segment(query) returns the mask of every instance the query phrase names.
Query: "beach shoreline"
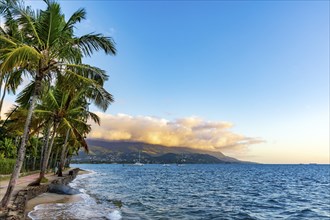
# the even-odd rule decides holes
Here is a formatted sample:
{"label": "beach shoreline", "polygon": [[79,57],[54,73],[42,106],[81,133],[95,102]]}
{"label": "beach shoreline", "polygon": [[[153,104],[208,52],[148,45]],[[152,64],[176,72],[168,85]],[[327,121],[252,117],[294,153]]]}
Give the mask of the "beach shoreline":
{"label": "beach shoreline", "polygon": [[[7,209],[0,211],[0,219],[23,219],[27,218],[27,213],[34,209],[38,205],[42,204],[57,203],[67,203],[81,201],[79,194],[73,195],[58,194],[54,193],[49,193],[49,186],[53,184],[58,185],[66,185],[73,181],[78,175],[87,174],[91,173],[90,171],[86,171],[79,168],[70,168],[63,173],[63,177],[59,177],[56,175],[50,173],[45,175],[48,180],[47,183],[40,184],[40,186],[28,186],[28,184],[34,181],[38,178],[39,174],[38,173],[23,177],[19,178],[14,193],[13,191],[13,196]],[[1,185],[0,196],[5,192],[9,182],[9,180],[2,180]]]}
{"label": "beach shoreline", "polygon": [[[74,203],[82,201],[83,199],[80,194],[72,195],[60,194],[47,192],[42,194],[41,194],[27,201],[25,212],[26,219],[31,219],[28,215],[28,213],[34,210],[36,206],[44,204],[63,203]],[[79,169],[77,176],[91,173],[92,172],[80,169]]]}

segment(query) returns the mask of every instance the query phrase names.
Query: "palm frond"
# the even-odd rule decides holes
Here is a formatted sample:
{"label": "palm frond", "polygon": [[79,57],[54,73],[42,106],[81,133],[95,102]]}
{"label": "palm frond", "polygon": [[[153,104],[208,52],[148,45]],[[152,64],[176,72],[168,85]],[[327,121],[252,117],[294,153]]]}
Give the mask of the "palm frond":
{"label": "palm frond", "polygon": [[2,45],[1,44],[1,48],[7,48],[3,46],[7,46],[5,45],[8,44],[11,46],[16,47],[17,45],[14,41],[7,36],[3,35],[0,35],[0,41]]}
{"label": "palm frond", "polygon": [[103,85],[104,82],[108,80],[108,76],[105,71],[99,68],[86,64],[66,64],[67,69],[75,72],[82,76],[93,80],[97,82],[98,84]]}
{"label": "palm frond", "polygon": [[61,36],[63,33],[62,29],[65,24],[64,20],[64,16],[61,12],[61,9],[59,4],[55,2],[51,2],[47,2],[48,8],[44,11],[40,11],[40,17],[39,21],[36,26],[37,30],[42,41],[45,45],[46,49],[58,45],[60,40],[61,40]]}
{"label": "palm frond", "polygon": [[80,22],[80,21],[85,19],[86,13],[85,9],[81,8],[79,9],[71,15],[71,16],[68,20],[65,27],[64,26],[64,30],[72,30],[72,29],[76,23]]}
{"label": "palm frond", "polygon": [[113,96],[102,87],[97,84],[94,84],[92,89],[91,90],[90,98],[92,98],[92,100],[96,106],[100,108],[104,111],[106,111],[108,107],[114,100]]}
{"label": "palm frond", "polygon": [[41,58],[41,54],[34,48],[30,46],[26,45],[22,45],[15,48],[9,48],[7,53],[2,54],[2,56],[0,56],[0,60],[4,61],[0,64],[0,71],[6,72],[10,72],[12,70],[16,68],[19,68],[28,64],[30,64],[31,61],[35,61],[40,59]]}
{"label": "palm frond", "polygon": [[90,112],[88,113],[90,117],[93,121],[99,125],[100,125],[100,117],[96,114],[92,112]]}
{"label": "palm frond", "polygon": [[16,99],[16,102],[20,105],[24,107],[27,107],[29,104],[34,91],[35,86],[35,82],[33,81],[25,87],[18,95]]}
{"label": "palm frond", "polygon": [[7,88],[8,92],[12,92],[14,95],[16,92],[16,90],[20,84],[21,84],[23,80],[22,77],[22,73],[25,71],[21,70],[16,70],[12,72],[8,77],[9,77],[8,84]]}
{"label": "palm frond", "polygon": [[106,37],[101,34],[88,34],[76,39],[76,43],[82,51],[86,56],[91,56],[91,54],[95,51],[103,50],[106,54],[115,55],[116,53],[115,43],[111,37]]}
{"label": "palm frond", "polygon": [[35,24],[37,24],[36,20],[37,20],[36,12],[35,12],[28,6],[26,7],[22,1],[10,1],[13,2],[10,6],[10,10],[13,15],[13,17],[17,17],[16,21],[21,27],[24,32],[29,34],[33,39],[36,39],[36,43],[37,43],[39,47],[43,46],[44,44],[40,38]]}

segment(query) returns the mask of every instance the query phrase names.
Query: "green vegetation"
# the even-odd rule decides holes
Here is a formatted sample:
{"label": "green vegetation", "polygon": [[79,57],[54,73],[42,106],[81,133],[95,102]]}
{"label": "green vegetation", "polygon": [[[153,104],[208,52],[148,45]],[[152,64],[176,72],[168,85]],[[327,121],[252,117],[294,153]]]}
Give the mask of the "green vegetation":
{"label": "green vegetation", "polygon": [[14,164],[15,166],[16,161],[17,160],[13,159],[0,158],[0,174],[10,174],[13,170]]}
{"label": "green vegetation", "polygon": [[96,51],[102,51],[106,54],[115,55],[116,51],[113,40],[101,34],[88,34],[81,36],[75,36],[75,26],[86,18],[86,13],[84,9],[79,9],[69,17],[65,17],[61,10],[60,4],[52,0],[45,0],[45,10],[34,10],[30,7],[24,5],[24,1],[14,0],[0,0],[0,15],[2,23],[0,29],[0,114],[6,95],[10,92],[15,94],[18,87],[23,81],[23,76],[27,77],[29,83],[17,96],[16,103],[9,112],[5,113],[5,118],[0,118],[0,174],[12,173],[9,186],[0,204],[0,208],[7,206],[16,183],[21,171],[27,172],[36,170],[40,170],[39,182],[47,181],[44,176],[48,169],[59,168],[59,175],[62,176],[62,169],[69,164],[72,156],[77,153],[80,148],[88,149],[85,137],[91,130],[90,119],[97,123],[101,122],[97,115],[88,110],[91,103],[105,111],[113,100],[112,95],[104,89],[103,84],[109,79],[105,71],[99,68],[83,63],[83,58],[91,56]]}

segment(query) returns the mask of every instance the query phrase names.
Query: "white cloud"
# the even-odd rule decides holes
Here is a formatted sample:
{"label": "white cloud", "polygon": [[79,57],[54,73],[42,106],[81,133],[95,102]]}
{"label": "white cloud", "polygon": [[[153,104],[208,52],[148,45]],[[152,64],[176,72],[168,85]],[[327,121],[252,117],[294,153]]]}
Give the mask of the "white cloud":
{"label": "white cloud", "polygon": [[235,133],[230,130],[233,126],[231,122],[222,122],[206,121],[198,117],[189,117],[178,119],[171,121],[165,119],[147,116],[132,116],[124,114],[110,115],[112,114],[97,113],[101,119],[101,126],[93,125],[93,129],[88,138],[95,138],[111,140],[139,141],[154,144],[159,144],[167,146],[182,146],[206,150],[230,152],[243,150],[249,145],[259,143],[262,141],[258,139],[249,137]]}
{"label": "white cloud", "polygon": [[3,28],[4,28],[4,20],[0,15],[0,27]]}
{"label": "white cloud", "polygon": [[2,107],[0,118],[3,119],[7,118],[6,117],[5,114],[13,107],[14,103],[14,102],[6,100],[5,99]]}

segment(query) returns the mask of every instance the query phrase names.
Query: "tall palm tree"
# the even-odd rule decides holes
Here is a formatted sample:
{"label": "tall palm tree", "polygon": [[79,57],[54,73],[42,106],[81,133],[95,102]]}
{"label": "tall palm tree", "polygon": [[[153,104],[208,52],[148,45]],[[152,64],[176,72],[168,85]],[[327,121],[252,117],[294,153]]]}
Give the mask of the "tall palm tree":
{"label": "tall palm tree", "polygon": [[[108,94],[95,78],[101,78],[106,79],[106,74],[100,69],[87,65],[82,64],[81,60],[83,56],[91,56],[94,51],[102,50],[107,54],[115,55],[116,51],[112,39],[99,34],[89,34],[79,37],[74,36],[74,28],[77,23],[84,19],[86,14],[84,9],[79,9],[66,21],[59,4],[50,0],[44,0],[47,7],[45,10],[40,10],[34,11],[29,7],[25,7],[23,2],[12,1],[8,0],[1,0],[0,5],[0,15],[12,14],[7,19],[14,23],[18,24],[18,37],[0,33],[0,72],[5,73],[13,73],[14,71],[21,70],[29,74],[32,79],[30,94],[29,108],[19,149],[17,159],[7,190],[1,202],[0,207],[6,207],[13,191],[23,163],[32,115],[38,98],[41,94],[43,83],[51,80],[53,78],[63,73],[63,69],[66,69],[65,74],[68,74],[73,79],[83,80],[89,83],[91,87],[95,88],[96,93]],[[105,111],[110,103],[110,102],[102,106]]]}
{"label": "tall palm tree", "polygon": [[[43,102],[36,107],[35,113],[36,117],[41,116],[45,120],[52,123],[48,125],[52,127],[51,135],[49,132],[47,136],[51,136],[50,141],[45,142],[45,147],[44,145],[45,152],[43,161],[40,173],[40,181],[44,176],[47,168],[48,162],[52,149],[56,135],[60,130],[65,131],[69,130],[72,131],[72,136],[78,139],[82,139],[82,135],[79,133],[77,128],[82,127],[85,132],[90,132],[90,125],[86,124],[88,119],[92,119],[94,122],[99,123],[99,117],[87,109],[87,101],[85,95],[86,89],[80,89],[81,91],[72,92],[68,91],[64,91],[60,88],[53,87],[49,91],[43,98]],[[46,137],[47,140],[50,138]]]}

